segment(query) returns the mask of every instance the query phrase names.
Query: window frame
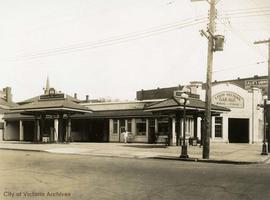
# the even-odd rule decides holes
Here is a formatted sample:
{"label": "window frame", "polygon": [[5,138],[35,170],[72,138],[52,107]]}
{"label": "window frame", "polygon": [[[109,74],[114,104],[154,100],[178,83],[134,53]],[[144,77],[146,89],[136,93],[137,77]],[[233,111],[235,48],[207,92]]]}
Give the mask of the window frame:
{"label": "window frame", "polygon": [[215,132],[214,134],[215,138],[222,138],[223,136],[223,117],[215,117]]}

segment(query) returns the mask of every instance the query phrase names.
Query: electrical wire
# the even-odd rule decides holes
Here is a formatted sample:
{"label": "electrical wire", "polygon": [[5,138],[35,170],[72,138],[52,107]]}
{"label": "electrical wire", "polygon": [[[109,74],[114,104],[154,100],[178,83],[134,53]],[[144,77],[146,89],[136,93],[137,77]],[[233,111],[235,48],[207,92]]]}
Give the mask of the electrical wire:
{"label": "electrical wire", "polygon": [[260,54],[260,56],[261,56],[266,59],[266,58],[262,52],[254,49],[254,46],[251,46],[251,43],[246,40],[241,33],[234,28],[233,27],[228,19],[227,19],[229,22],[227,26],[227,24],[223,22],[218,18],[216,19],[221,22],[224,26],[228,28],[228,25],[230,29],[232,33],[245,43],[255,52]]}
{"label": "electrical wire", "polygon": [[[115,36],[100,40],[91,42],[85,42],[69,45],[62,47],[40,50],[36,53],[24,55],[19,56],[19,58],[26,59],[33,59],[47,56],[51,56],[60,54],[64,54],[74,52],[101,47],[114,45],[119,44],[130,41],[141,39],[175,30],[184,28],[202,23],[207,22],[206,17],[196,18],[197,19],[189,18],[180,22],[172,23],[146,29],[142,31],[119,35],[120,36]],[[270,15],[270,13],[257,13],[260,12],[268,12],[269,8],[264,10],[261,8],[255,8],[253,9],[244,9],[236,11],[231,10],[224,14],[226,17],[221,16],[220,19],[227,19],[228,17],[232,18],[251,17],[265,16]]]}
{"label": "electrical wire", "polygon": [[105,39],[92,42],[83,43],[72,45],[67,46],[60,48],[51,49],[47,49],[44,51],[39,51],[38,53],[26,55],[21,56],[21,58],[28,58],[28,59],[46,56],[55,55],[59,53],[66,53],[79,51],[94,48],[113,45],[129,41],[131,41],[139,39],[148,37],[159,34],[164,33],[171,31],[188,27],[202,23],[207,22],[206,18],[200,18],[200,19],[185,21],[184,23],[180,23],[172,25],[166,25],[160,26],[157,28],[151,28],[150,30],[132,33],[130,34],[126,34]]}

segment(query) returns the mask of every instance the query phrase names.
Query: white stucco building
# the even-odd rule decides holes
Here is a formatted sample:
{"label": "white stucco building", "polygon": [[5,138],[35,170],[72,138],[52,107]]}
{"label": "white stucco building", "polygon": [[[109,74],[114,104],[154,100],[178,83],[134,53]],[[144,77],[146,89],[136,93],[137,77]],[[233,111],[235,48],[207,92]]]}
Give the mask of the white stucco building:
{"label": "white stucco building", "polygon": [[[212,131],[211,140],[214,142],[244,143],[252,143],[261,142],[263,138],[263,125],[264,127],[263,118],[263,109],[258,106],[258,105],[263,103],[262,93],[261,89],[253,87],[254,88],[246,89],[235,84],[229,82],[225,83],[214,83],[212,89],[212,103],[215,105],[222,106],[230,109],[230,112],[223,112],[220,116],[212,117]],[[191,82],[191,88],[195,88],[196,92],[199,94],[201,99],[205,99],[205,91],[200,83],[196,82]],[[197,126],[201,126],[201,122],[199,122]],[[202,130],[198,128],[199,131]]]}

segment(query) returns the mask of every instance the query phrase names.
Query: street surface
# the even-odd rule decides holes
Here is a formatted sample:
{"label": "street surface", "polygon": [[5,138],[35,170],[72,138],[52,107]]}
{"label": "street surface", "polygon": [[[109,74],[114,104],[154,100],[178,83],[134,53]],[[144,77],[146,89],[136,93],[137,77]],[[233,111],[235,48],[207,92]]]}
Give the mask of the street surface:
{"label": "street surface", "polygon": [[168,160],[142,159],[118,158],[99,157],[83,155],[67,155],[39,152],[4,150],[0,150],[0,156],[1,160],[0,165],[0,200],[27,199],[65,199],[92,200],[159,200],[164,199],[168,200],[211,199],[240,199],[247,200],[251,199],[266,200],[270,199],[270,164],[250,165],[239,165],[189,162]]}

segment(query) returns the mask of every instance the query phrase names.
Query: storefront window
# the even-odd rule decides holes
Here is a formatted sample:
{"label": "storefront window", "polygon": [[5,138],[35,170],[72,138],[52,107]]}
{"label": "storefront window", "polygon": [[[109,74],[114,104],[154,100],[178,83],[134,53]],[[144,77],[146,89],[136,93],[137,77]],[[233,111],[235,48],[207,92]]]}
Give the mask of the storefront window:
{"label": "storefront window", "polygon": [[215,117],[215,137],[218,137],[216,138],[221,137],[222,137],[222,117]]}
{"label": "storefront window", "polygon": [[186,121],[186,132],[189,136],[191,132],[191,119],[187,118]]}
{"label": "storefront window", "polygon": [[149,127],[155,127],[155,119],[151,118],[149,120]]}
{"label": "storefront window", "polygon": [[4,122],[0,122],[0,129],[4,129]]}
{"label": "storefront window", "polygon": [[136,119],[136,134],[138,135],[142,135],[142,136],[146,135],[146,119]]}
{"label": "storefront window", "polygon": [[122,133],[126,131],[125,129],[126,129],[125,125],[125,121],[126,120],[122,119],[120,121],[120,128],[119,126],[120,130],[120,133]]}
{"label": "storefront window", "polygon": [[169,123],[168,118],[161,118],[159,119],[158,120],[158,135],[168,135],[169,133]]}
{"label": "storefront window", "polygon": [[132,132],[132,121],[133,120],[129,119],[127,121],[127,128],[128,130],[126,131],[131,132]]}
{"label": "storefront window", "polygon": [[113,132],[114,134],[118,134],[118,120],[114,119],[113,122]]}

